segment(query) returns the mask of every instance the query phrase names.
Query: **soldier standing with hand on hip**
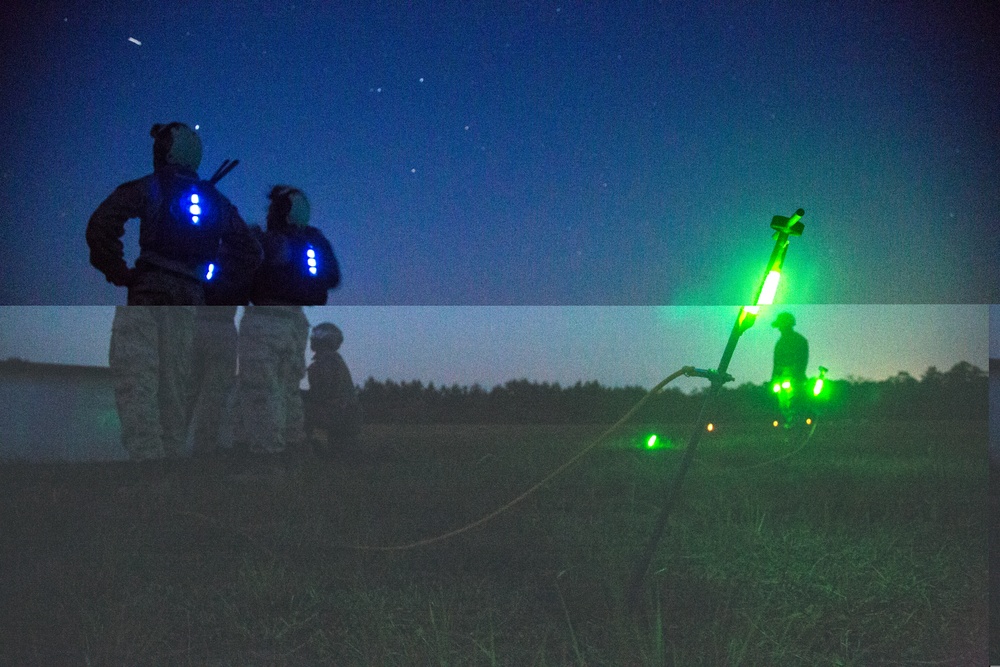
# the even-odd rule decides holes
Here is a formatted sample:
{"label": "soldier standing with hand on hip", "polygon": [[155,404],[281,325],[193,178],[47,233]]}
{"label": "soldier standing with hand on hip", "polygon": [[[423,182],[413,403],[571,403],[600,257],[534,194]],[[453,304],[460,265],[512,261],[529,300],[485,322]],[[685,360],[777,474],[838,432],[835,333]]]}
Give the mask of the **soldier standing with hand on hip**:
{"label": "soldier standing with hand on hip", "polygon": [[[197,171],[202,155],[201,138],[184,123],[153,125],[153,173],[121,185],[99,205],[88,222],[86,233],[91,262],[111,283],[128,288],[127,306],[116,308],[109,355],[124,446],[131,459],[152,459],[182,455],[186,441],[188,394],[194,322],[194,306],[204,304],[204,283],[211,274],[211,265],[222,250],[239,259],[237,271],[251,275],[262,259],[262,251],[234,206],[209,183],[199,179]],[[140,252],[133,269],[125,262],[122,240],[125,222],[134,217],[140,220],[139,238]]]}

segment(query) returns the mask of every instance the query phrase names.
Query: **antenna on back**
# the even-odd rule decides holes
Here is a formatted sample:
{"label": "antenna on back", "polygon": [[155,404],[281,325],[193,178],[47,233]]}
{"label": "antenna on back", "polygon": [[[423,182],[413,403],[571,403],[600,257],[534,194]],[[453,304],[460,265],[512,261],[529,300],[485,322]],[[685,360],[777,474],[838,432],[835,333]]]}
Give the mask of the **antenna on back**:
{"label": "antenna on back", "polygon": [[226,159],[220,166],[208,181],[213,185],[214,185],[235,168],[239,164],[239,160],[232,160]]}

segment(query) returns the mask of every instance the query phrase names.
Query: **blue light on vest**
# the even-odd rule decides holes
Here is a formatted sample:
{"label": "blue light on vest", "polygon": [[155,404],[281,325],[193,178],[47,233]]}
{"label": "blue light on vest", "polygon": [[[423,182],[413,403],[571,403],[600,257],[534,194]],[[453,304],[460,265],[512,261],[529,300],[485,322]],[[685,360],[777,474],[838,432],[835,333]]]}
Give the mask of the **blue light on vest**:
{"label": "blue light on vest", "polygon": [[191,217],[192,224],[197,225],[200,223],[200,217],[203,211],[201,205],[200,196],[196,193],[191,193],[188,197],[188,202],[187,209]]}
{"label": "blue light on vest", "polygon": [[306,250],[308,268],[310,275],[317,275],[317,265],[316,254],[314,249],[310,244]]}
{"label": "blue light on vest", "polygon": [[214,274],[214,263],[209,263],[208,268],[206,276],[206,280],[211,280]]}

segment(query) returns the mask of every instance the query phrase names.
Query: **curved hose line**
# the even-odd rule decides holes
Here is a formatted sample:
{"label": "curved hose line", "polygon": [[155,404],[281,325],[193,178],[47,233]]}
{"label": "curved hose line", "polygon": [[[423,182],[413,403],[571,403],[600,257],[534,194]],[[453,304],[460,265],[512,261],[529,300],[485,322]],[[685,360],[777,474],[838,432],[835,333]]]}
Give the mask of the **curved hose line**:
{"label": "curved hose line", "polygon": [[341,545],[345,548],[361,551],[401,551],[429,545],[451,538],[491,521],[523,501],[545,484],[559,475],[602,442],[625,423],[651,398],[658,393],[673,380],[694,370],[692,366],[685,366],[670,375],[654,387],[614,424],[592,442],[541,480],[512,500],[490,513],[470,523],[445,533],[435,536],[403,544],[383,546],[373,545]]}

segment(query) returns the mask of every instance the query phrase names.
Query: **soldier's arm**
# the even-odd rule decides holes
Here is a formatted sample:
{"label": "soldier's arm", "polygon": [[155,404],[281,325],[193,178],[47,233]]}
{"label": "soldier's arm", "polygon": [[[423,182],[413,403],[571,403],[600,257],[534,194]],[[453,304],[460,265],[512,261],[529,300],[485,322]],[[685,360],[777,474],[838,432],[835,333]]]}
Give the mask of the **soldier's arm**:
{"label": "soldier's arm", "polygon": [[233,260],[234,266],[238,266],[240,274],[248,276],[253,274],[261,265],[263,261],[263,252],[261,244],[257,237],[242,218],[234,205],[230,204],[226,222],[222,236],[223,253]]}
{"label": "soldier's arm", "polygon": [[85,235],[90,251],[90,263],[104,274],[108,281],[119,286],[127,285],[130,278],[130,270],[124,258],[124,247],[121,240],[125,231],[125,224],[129,219],[141,217],[146,202],[146,198],[140,181],[131,181],[120,186],[98,206],[88,221]]}
{"label": "soldier's arm", "polygon": [[321,232],[318,232],[316,242],[320,247],[320,253],[325,259],[329,268],[329,280],[327,284],[327,289],[334,289],[340,284],[341,276],[338,262],[331,244]]}
{"label": "soldier's arm", "polygon": [[336,357],[337,359],[338,374],[341,385],[348,393],[352,394],[356,392],[355,386],[349,369],[341,354],[337,353]]}

